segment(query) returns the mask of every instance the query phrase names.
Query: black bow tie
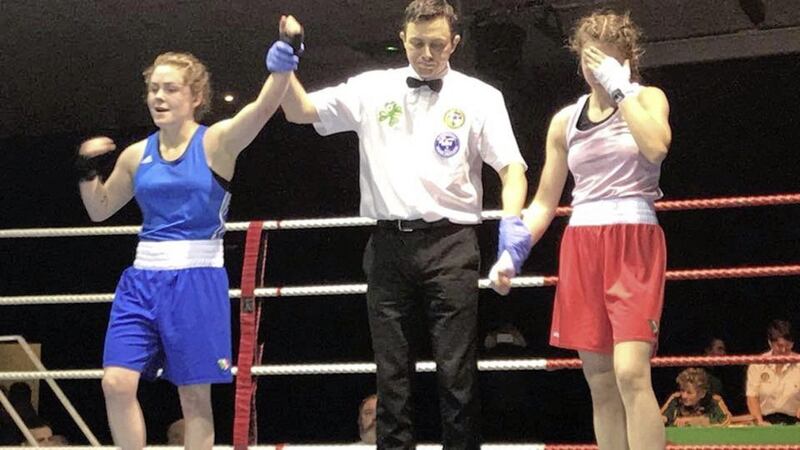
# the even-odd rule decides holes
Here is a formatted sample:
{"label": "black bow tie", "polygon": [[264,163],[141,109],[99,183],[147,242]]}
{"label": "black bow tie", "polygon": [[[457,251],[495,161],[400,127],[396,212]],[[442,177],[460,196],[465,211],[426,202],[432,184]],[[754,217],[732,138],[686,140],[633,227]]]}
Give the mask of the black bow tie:
{"label": "black bow tie", "polygon": [[409,77],[406,79],[408,87],[413,88],[418,88],[424,85],[426,85],[432,90],[438,93],[442,90],[443,83],[442,79],[422,80],[413,77]]}

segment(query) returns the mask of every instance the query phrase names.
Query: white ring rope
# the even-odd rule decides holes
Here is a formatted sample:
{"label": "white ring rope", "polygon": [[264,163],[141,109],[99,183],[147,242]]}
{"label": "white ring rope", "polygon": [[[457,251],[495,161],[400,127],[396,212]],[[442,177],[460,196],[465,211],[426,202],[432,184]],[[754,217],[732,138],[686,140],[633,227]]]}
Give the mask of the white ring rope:
{"label": "white ring rope", "polygon": [[[359,284],[352,284],[332,285],[259,288],[255,290],[255,296],[261,298],[313,296],[340,295],[350,295],[365,294],[368,286],[364,283]],[[69,294],[47,295],[17,296],[0,296],[0,306],[24,305],[61,304],[94,303],[107,303],[113,301],[114,293],[96,293],[92,294]],[[512,287],[540,287],[545,285],[545,276],[530,276],[528,277],[519,277],[512,280]],[[232,300],[241,298],[241,289],[230,289],[229,294]],[[483,289],[489,289],[489,279],[481,279],[478,286]]]}
{"label": "white ring rope", "polygon": [[[656,211],[667,211],[718,208],[730,208],[777,205],[788,205],[800,203],[800,194],[779,194],[774,195],[678,200],[670,200],[655,202]],[[19,238],[88,236],[115,235],[125,235],[138,234],[140,226],[99,226],[95,227],[36,228],[26,229],[10,229],[0,230],[0,239]],[[275,220],[263,221],[263,230],[296,229],[308,229],[369,226],[375,224],[375,220],[361,217],[346,217],[344,218],[330,218]],[[250,222],[232,222],[225,225],[227,231],[244,231],[248,229]],[[502,217],[502,211],[498,210],[482,211],[482,219],[487,220],[495,220]],[[557,216],[567,215],[571,212],[569,207],[559,207],[556,212]]]}
{"label": "white ring rope", "polygon": [[[264,365],[251,367],[251,374],[259,376],[310,375],[370,374],[376,372],[376,364],[369,362],[349,362],[345,363]],[[778,357],[765,355],[729,355],[721,357],[707,357],[703,357],[701,361],[696,361],[697,357],[661,357],[662,362],[655,360],[655,366],[687,367],[693,365],[729,365],[764,364],[775,363],[777,359],[782,363],[800,363],[800,355]],[[572,363],[572,359],[523,358],[525,359],[495,359],[478,361],[478,370],[487,372],[496,371],[525,371],[558,370],[565,368],[577,368],[578,364],[566,366],[562,363]],[[103,374],[103,369],[75,369],[73,370],[11,371],[0,372],[0,381],[11,381],[49,379],[101,379]],[[436,364],[432,361],[418,361],[416,365],[416,372],[435,372]],[[234,367],[230,371],[235,375],[238,368]],[[736,361],[730,362],[731,357]]]}
{"label": "white ring rope", "polygon": [[[253,375],[262,376],[305,375],[360,374],[376,373],[376,364],[368,362],[354,362],[350,363],[310,364],[295,364],[254,366],[250,369]],[[13,381],[47,379],[102,379],[103,369],[76,369],[74,370],[18,371],[0,372],[0,381]],[[545,370],[547,366],[547,359],[516,359],[512,360],[483,360],[478,362],[479,371]],[[434,373],[437,365],[432,361],[421,361],[416,363],[417,372]],[[235,376],[236,372],[235,367],[230,370]]]}
{"label": "white ring rope", "polygon": [[[68,237],[91,236],[134,235],[139,233],[141,226],[129,226],[122,226],[66,227],[58,228],[36,228],[8,229],[0,230],[0,239],[28,238]],[[310,229],[373,226],[377,220],[360,217],[345,217],[339,218],[295,219],[287,220],[264,220],[262,230]],[[230,222],[225,225],[226,230],[232,232],[247,231],[250,222]],[[501,218],[502,210],[483,211],[482,216],[483,220],[495,220]]]}

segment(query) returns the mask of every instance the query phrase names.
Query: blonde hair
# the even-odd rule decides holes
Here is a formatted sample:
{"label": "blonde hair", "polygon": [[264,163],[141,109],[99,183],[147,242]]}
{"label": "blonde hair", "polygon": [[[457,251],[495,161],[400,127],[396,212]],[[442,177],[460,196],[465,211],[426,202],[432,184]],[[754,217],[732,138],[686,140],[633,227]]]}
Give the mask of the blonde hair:
{"label": "blonde hair", "polygon": [[142,73],[146,87],[145,88],[145,97],[146,99],[148,86],[153,72],[157,66],[166,65],[172,66],[183,71],[184,82],[188,85],[193,96],[202,98],[200,104],[195,108],[194,115],[195,119],[199,121],[210,110],[212,95],[210,78],[210,74],[206,67],[200,60],[190,53],[168,52],[157,56],[153,63],[146,69]]}
{"label": "blonde hair", "polygon": [[642,38],[641,29],[632,21],[629,11],[622,15],[611,11],[597,11],[578,20],[569,39],[568,47],[579,59],[585,43],[589,40],[593,40],[613,45],[619,48],[629,62],[631,71],[631,78],[635,81],[640,81],[639,63],[640,57],[644,52],[639,42]]}
{"label": "blonde hair", "polygon": [[701,368],[688,368],[681,372],[676,379],[677,384],[683,389],[690,385],[695,386],[696,389],[708,392],[709,388],[709,381],[707,372]]}

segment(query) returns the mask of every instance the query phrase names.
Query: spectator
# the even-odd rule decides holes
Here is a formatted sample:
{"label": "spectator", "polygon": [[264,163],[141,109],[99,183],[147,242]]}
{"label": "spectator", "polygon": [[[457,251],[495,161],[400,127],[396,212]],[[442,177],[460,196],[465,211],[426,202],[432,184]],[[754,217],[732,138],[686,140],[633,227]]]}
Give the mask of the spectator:
{"label": "spectator", "polygon": [[726,344],[724,340],[720,338],[715,336],[711,336],[706,342],[704,349],[704,354],[710,356],[725,356],[727,353],[726,348]]}
{"label": "spectator", "polygon": [[[18,433],[16,426],[8,413],[4,407],[0,407],[0,446],[16,445],[20,441],[17,439]],[[9,394],[8,388],[4,385],[0,385],[0,390],[5,397],[7,398]]]}
{"label": "spectator", "polygon": [[359,444],[376,445],[376,418],[377,398],[377,394],[372,394],[362,400],[359,409],[358,420],[358,424],[360,440]]}
{"label": "spectator", "polygon": [[38,416],[38,415],[32,404],[32,390],[29,384],[22,382],[14,382],[9,389],[8,398],[13,407],[24,421],[27,422]]}
{"label": "spectator", "polygon": [[[55,437],[49,424],[45,421],[37,416],[24,420],[31,433],[38,447],[49,447],[60,446],[65,440],[63,436]],[[20,444],[22,446],[30,446],[30,444],[24,437]]]}
{"label": "spectator", "polygon": [[[758,425],[779,424],[796,424],[800,415],[800,364],[753,364],[748,367],[746,391],[748,411]],[[793,350],[794,341],[790,322],[783,320],[772,320],[767,329],[767,336],[770,349],[764,356],[782,356],[797,355]]]}
{"label": "spectator", "polygon": [[681,372],[676,380],[680,390],[672,394],[661,409],[661,413],[666,426],[692,426],[727,425],[731,419],[731,414],[721,397],[710,392],[707,372],[703,369],[697,368],[690,368]]}
{"label": "spectator", "polygon": [[[724,356],[727,354],[725,341],[717,336],[713,335],[705,341],[703,352],[704,356]],[[718,373],[716,368],[713,367],[706,369],[708,376],[710,394],[714,395],[725,396],[724,386]]]}

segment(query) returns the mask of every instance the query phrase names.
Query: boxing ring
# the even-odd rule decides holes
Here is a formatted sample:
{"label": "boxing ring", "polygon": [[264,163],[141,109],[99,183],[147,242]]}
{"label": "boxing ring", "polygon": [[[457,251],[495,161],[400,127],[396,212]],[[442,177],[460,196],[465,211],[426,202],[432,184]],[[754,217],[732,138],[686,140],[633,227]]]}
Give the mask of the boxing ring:
{"label": "boxing ring", "polygon": [[[362,295],[366,293],[367,284],[346,284],[256,287],[258,275],[266,258],[266,231],[372,226],[375,220],[354,217],[292,220],[276,220],[227,223],[226,228],[229,232],[247,231],[240,289],[230,289],[230,298],[240,300],[240,337],[238,362],[232,371],[237,378],[233,440],[233,445],[214,447],[223,449],[234,448],[272,449],[375,448],[350,444],[293,445],[289,444],[259,445],[249,441],[254,385],[253,376],[286,376],[364,374],[374,373],[377,367],[371,362],[261,365],[257,342],[260,309],[258,300],[280,297]],[[75,421],[91,446],[85,448],[114,448],[101,446],[54,380],[101,379],[103,369],[48,370],[28,351],[38,370],[0,372],[0,381],[45,380]],[[782,265],[668,270],[666,276],[667,281],[800,276],[800,261]],[[685,210],[735,208],[800,204],[800,193],[787,194],[664,201],[656,202],[656,211],[663,212]],[[716,366],[764,363],[800,363],[800,356],[729,355],[725,356],[662,356],[653,358],[652,367]],[[26,239],[130,235],[138,233],[139,226],[15,229],[0,230],[0,239]],[[524,358],[520,359],[488,359],[478,361],[478,370],[486,372],[508,371],[565,370],[581,368],[578,358]],[[0,306],[106,303],[113,301],[113,293],[12,296],[0,297]],[[800,450],[800,434],[796,443],[768,445],[668,445],[669,449],[714,449],[743,450],[747,449]],[[488,449],[576,450],[597,449],[595,445],[557,445],[541,443],[499,444],[486,443],[482,447]],[[518,276],[511,285],[516,288],[532,288],[557,285],[558,279],[554,276]],[[416,365],[417,372],[436,372],[435,362],[419,361]],[[22,336],[1,336],[0,342],[15,342],[26,349],[27,343]],[[500,218],[501,211],[485,211],[483,220],[495,220]],[[12,415],[16,415],[6,397],[0,392],[0,402]],[[559,207],[556,216],[568,216],[571,208]],[[480,279],[480,289],[489,289],[489,279]],[[417,445],[421,449],[440,449],[439,445]]]}

